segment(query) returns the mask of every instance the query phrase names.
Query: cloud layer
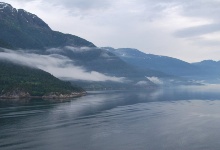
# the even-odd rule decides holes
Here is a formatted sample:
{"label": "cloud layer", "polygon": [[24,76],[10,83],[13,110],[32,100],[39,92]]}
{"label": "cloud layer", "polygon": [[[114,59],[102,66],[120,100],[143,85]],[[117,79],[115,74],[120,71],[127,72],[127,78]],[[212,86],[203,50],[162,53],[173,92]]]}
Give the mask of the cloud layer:
{"label": "cloud layer", "polygon": [[84,69],[85,68],[79,66],[75,66],[73,61],[66,57],[61,55],[56,54],[48,55],[42,55],[30,53],[26,53],[23,51],[19,51],[17,52],[9,50],[5,50],[1,52],[0,53],[0,60],[7,60],[15,63],[18,64],[24,65],[41,69],[52,74],[57,77],[62,79],[75,80],[96,81],[107,81],[120,82],[124,82],[126,78],[120,77],[114,77],[110,76],[94,71],[89,72]]}

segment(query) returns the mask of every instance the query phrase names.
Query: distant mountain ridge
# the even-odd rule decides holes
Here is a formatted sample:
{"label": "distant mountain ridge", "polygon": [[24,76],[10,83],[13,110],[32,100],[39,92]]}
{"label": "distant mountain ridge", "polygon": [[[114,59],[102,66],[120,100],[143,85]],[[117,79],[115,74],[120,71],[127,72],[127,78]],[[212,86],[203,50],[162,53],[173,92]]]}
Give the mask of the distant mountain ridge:
{"label": "distant mountain ridge", "polygon": [[200,81],[201,80],[206,82],[215,83],[220,82],[220,61],[206,60],[200,62],[194,63],[190,63],[174,58],[166,56],[162,56],[150,54],[146,54],[136,49],[128,48],[123,48],[115,49],[110,47],[106,47],[103,49],[105,49],[119,57],[127,63],[135,67],[143,69],[150,69],[166,73],[166,74],[171,75],[183,77],[187,79]]}
{"label": "distant mountain ridge", "polygon": [[166,56],[161,56],[157,55],[149,54],[144,53],[136,49],[128,48],[121,48],[117,49],[111,48],[106,47],[107,50],[113,53],[129,64],[142,69],[147,69],[157,70],[165,73],[170,75],[181,76],[186,76],[195,74],[200,71],[199,68],[198,68],[187,62],[174,58]]}
{"label": "distant mountain ridge", "polygon": [[14,8],[9,4],[2,2],[0,2],[0,47],[3,47],[17,49],[38,49],[42,50],[47,48],[56,47],[60,47],[68,45],[70,46],[79,47],[96,47],[94,44],[84,39],[77,36],[68,34],[64,34],[60,32],[54,31],[41,19],[37,16],[26,11],[22,9],[18,9]]}
{"label": "distant mountain ridge", "polygon": [[193,63],[191,64],[201,69],[202,71],[203,69],[203,74],[205,75],[203,75],[205,80],[208,80],[212,82],[210,83],[220,83],[220,61],[208,60],[203,60],[203,61],[195,63]]}

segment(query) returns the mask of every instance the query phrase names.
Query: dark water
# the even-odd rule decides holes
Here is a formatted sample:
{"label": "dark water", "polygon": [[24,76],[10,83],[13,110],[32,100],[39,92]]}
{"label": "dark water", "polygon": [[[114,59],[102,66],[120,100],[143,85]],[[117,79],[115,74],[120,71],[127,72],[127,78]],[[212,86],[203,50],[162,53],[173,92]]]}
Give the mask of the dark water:
{"label": "dark water", "polygon": [[119,91],[97,92],[90,92],[87,96],[64,102],[56,102],[40,100],[24,100],[20,102],[14,101],[9,102],[5,101],[0,101],[0,149],[3,150],[220,150],[220,86],[210,86],[208,87],[194,87],[186,88],[162,89],[154,91]]}

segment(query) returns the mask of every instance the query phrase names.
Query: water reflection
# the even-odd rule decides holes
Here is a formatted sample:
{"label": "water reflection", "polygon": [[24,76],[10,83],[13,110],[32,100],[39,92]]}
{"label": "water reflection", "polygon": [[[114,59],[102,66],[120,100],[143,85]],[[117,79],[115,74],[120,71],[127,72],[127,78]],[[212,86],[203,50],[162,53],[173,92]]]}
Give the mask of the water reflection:
{"label": "water reflection", "polygon": [[81,150],[89,149],[90,150],[110,150],[121,149],[132,150],[136,149],[141,150],[149,149],[158,150],[164,150],[181,149],[185,150],[218,149],[220,145],[218,140],[220,137],[220,100],[219,86],[211,85],[212,86],[182,87],[175,87],[167,89],[160,89],[153,91],[114,91],[90,92],[87,96],[62,102],[58,101],[47,101],[38,99],[18,102],[19,101],[9,102],[0,102],[0,150],[15,149],[37,149],[46,150],[51,149],[58,150],[62,149],[70,150],[74,149]]}

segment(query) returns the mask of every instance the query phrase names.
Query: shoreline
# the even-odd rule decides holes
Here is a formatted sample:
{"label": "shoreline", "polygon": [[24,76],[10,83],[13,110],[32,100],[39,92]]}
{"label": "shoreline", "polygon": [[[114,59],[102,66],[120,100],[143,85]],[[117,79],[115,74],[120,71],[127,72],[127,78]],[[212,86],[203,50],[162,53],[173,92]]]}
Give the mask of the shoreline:
{"label": "shoreline", "polygon": [[19,99],[17,100],[24,99],[36,99],[38,98],[43,99],[47,100],[46,99],[50,100],[55,99],[67,99],[81,97],[87,95],[87,92],[86,91],[78,93],[74,92],[70,94],[65,94],[55,93],[51,93],[46,95],[40,96],[32,96],[28,94],[24,96],[16,95],[3,96],[5,95],[0,96],[0,100],[3,99],[1,100],[6,100]]}

